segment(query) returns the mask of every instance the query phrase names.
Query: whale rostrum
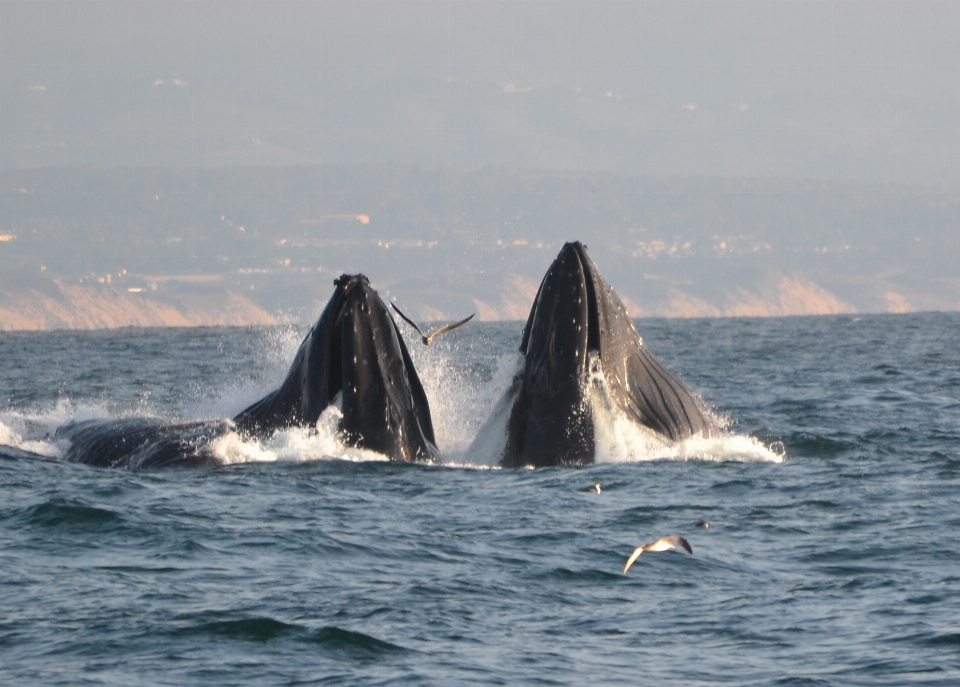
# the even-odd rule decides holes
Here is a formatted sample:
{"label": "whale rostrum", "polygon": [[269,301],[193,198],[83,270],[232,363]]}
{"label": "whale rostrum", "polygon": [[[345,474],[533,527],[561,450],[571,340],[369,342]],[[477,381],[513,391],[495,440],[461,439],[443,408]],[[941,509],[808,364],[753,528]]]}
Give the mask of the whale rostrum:
{"label": "whale rostrum", "polygon": [[[643,342],[619,297],[601,276],[582,243],[566,243],[542,280],[525,326],[520,347],[522,366],[507,394],[512,401],[500,463],[503,467],[544,466],[593,463],[596,454],[595,411],[590,384],[601,384],[613,411],[669,440],[681,440],[697,434],[709,436],[718,430],[700,399],[656,359]],[[488,440],[489,432],[480,434]]]}
{"label": "whale rostrum", "polygon": [[285,427],[315,425],[323,410],[340,398],[342,417],[339,431],[347,444],[381,453],[401,462],[433,460],[438,456],[428,401],[401,334],[385,305],[364,275],[344,275],[335,281],[336,289],[320,318],[303,341],[285,380],[278,389],[243,411],[233,419],[239,432],[259,437]]}

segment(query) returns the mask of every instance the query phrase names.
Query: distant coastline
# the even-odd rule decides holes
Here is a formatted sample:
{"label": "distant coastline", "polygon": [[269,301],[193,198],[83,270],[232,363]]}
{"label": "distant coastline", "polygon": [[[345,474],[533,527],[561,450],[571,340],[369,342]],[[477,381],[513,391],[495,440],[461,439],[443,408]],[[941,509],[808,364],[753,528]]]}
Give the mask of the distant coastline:
{"label": "distant coastline", "polygon": [[66,329],[104,329],[133,326],[145,327],[238,326],[275,324],[278,320],[246,297],[226,291],[207,293],[179,293],[176,298],[149,292],[130,292],[112,286],[67,284],[59,280],[51,280],[48,284],[29,287],[0,287],[0,331],[36,331]]}
{"label": "distant coastline", "polygon": [[418,321],[456,320],[474,312],[479,320],[525,320],[543,274],[565,240],[581,240],[634,317],[745,317],[960,310],[960,286],[955,257],[960,251],[960,189],[786,179],[663,177],[499,168],[433,169],[399,165],[327,165],[323,166],[196,169],[134,168],[45,168],[0,171],[0,330],[235,325],[314,321],[329,297],[334,279],[343,273],[365,273],[384,298],[395,300]]}
{"label": "distant coastline", "polygon": [[[127,327],[172,327],[269,325],[291,320],[288,316],[272,313],[243,294],[223,288],[181,288],[176,291],[127,289],[110,284],[70,284],[55,278],[44,282],[36,280],[30,286],[0,285],[0,331],[88,330]],[[799,279],[783,278],[780,282],[758,291],[739,290],[726,293],[715,304],[676,289],[665,298],[641,306],[627,297],[623,298],[631,317],[764,317],[856,313],[855,308],[814,283]],[[510,321],[525,320],[537,288],[536,282],[518,276],[500,283],[499,288],[489,287],[472,300],[478,319],[486,321]],[[432,309],[428,303],[414,299],[408,303],[421,319],[435,321],[451,319],[455,314]],[[909,312],[906,308],[887,312]]]}

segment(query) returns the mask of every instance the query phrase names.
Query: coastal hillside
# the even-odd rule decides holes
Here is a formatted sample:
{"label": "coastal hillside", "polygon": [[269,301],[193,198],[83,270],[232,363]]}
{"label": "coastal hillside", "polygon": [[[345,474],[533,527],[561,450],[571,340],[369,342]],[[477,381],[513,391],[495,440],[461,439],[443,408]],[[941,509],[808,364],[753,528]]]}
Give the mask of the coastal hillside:
{"label": "coastal hillside", "polygon": [[38,280],[32,284],[0,288],[0,330],[100,329],[122,327],[201,326],[275,324],[275,318],[244,296],[229,292],[185,293],[174,296],[138,291],[133,292],[111,286],[66,284],[58,279],[43,283]]}
{"label": "coastal hillside", "polygon": [[131,168],[127,169],[61,168],[12,170],[0,173],[0,329],[233,324],[315,320],[340,273],[365,273],[381,294],[421,321],[450,320],[476,311],[480,319],[524,320],[543,274],[566,240],[583,240],[599,268],[635,316],[679,317],[768,316],[960,309],[960,192],[944,188],[781,179],[717,179],[511,169],[430,169],[398,165],[212,168],[208,169]]}

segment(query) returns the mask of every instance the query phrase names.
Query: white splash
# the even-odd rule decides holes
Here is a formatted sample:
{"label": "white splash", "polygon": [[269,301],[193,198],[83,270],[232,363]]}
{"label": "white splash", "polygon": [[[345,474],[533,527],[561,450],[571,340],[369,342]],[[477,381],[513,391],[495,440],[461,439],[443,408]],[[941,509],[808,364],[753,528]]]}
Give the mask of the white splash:
{"label": "white splash", "polygon": [[[506,431],[516,390],[511,387],[524,362],[516,351],[497,357],[491,378],[484,380],[462,364],[462,353],[441,341],[430,347],[415,346],[410,349],[428,398],[442,464],[452,467],[485,469],[498,467],[506,441]],[[628,419],[609,399],[602,373],[596,373],[591,382],[591,402],[595,423],[596,461],[605,463],[662,460],[750,461],[783,462],[783,447],[768,447],[753,437],[723,431],[717,436],[697,436],[673,443]],[[345,445],[338,433],[341,411],[333,405],[325,410],[315,427],[287,429],[264,440],[247,439],[231,431],[212,441],[209,448],[223,464],[255,462],[301,462],[318,460],[387,461],[386,455]],[[302,339],[303,330],[288,328],[272,332],[265,338],[257,368],[262,372],[255,377],[228,385],[215,395],[179,409],[171,420],[229,417],[279,386]],[[156,410],[142,405],[119,412],[104,405],[85,403],[77,405],[63,398],[54,407],[29,413],[10,409],[0,412],[0,444],[51,457],[63,457],[67,445],[54,439],[57,428],[72,422],[94,419],[114,419]]]}
{"label": "white splash", "polygon": [[[672,441],[637,423],[625,415],[612,401],[600,365],[591,364],[592,373],[589,383],[589,401],[594,421],[595,445],[595,463],[623,463],[659,460],[691,460],[728,462],[783,462],[783,447],[768,447],[754,437],[725,431],[728,421],[714,416],[715,424],[721,428],[719,435],[706,437],[699,434],[681,441]],[[517,390],[509,388],[511,382],[522,368],[523,357],[512,356],[502,359],[495,379],[498,399],[487,413],[487,418],[467,451],[462,455],[449,457],[447,464],[462,467],[486,468],[496,466],[501,459],[507,436],[507,426]]]}
{"label": "white splash", "polygon": [[430,347],[416,346],[411,351],[411,356],[428,398],[437,445],[446,463],[459,461],[467,454],[472,454],[476,436],[489,423],[488,419],[510,385],[522,361],[519,353],[513,352],[500,356],[496,361],[496,367],[491,378],[485,382],[455,362],[463,355],[443,340]]}
{"label": "white splash", "polygon": [[488,467],[497,466],[503,455],[507,440],[507,430],[513,404],[516,397],[517,388],[509,388],[506,392],[502,393],[499,400],[495,404],[486,421],[481,427],[466,453],[459,458],[463,466]]}
{"label": "white splash", "polygon": [[72,421],[109,418],[110,414],[103,406],[85,404],[75,407],[68,399],[60,399],[54,407],[29,414],[13,409],[7,409],[0,413],[0,445],[5,445],[47,457],[63,458],[65,445],[54,438],[57,428]]}
{"label": "white splash", "polygon": [[245,439],[235,432],[230,432],[212,441],[210,447],[214,454],[223,465],[256,462],[304,462],[318,460],[346,460],[356,462],[379,461],[390,461],[387,456],[372,451],[343,445],[338,432],[342,413],[336,405],[331,405],[323,411],[314,428],[292,428],[276,433],[266,440]]}
{"label": "white splash", "polygon": [[260,341],[256,363],[250,368],[257,371],[256,375],[244,379],[229,381],[213,395],[199,399],[194,402],[184,404],[177,414],[184,418],[218,418],[231,417],[279,387],[286,375],[305,336],[309,329],[302,327],[283,327],[267,330]]}
{"label": "white splash", "polygon": [[[429,348],[418,346],[410,350],[419,376],[427,394],[442,464],[449,467],[496,468],[503,448],[503,440],[492,443],[475,439],[482,427],[493,427],[493,434],[500,432],[505,438],[505,428],[512,402],[505,394],[523,361],[516,352],[499,357],[493,377],[485,382],[473,377],[456,364],[454,350],[436,345]],[[342,414],[335,404],[323,411],[315,428],[293,428],[279,432],[264,440],[246,439],[232,431],[211,442],[211,450],[224,465],[251,462],[299,462],[336,459],[356,462],[389,460],[388,456],[368,450],[344,445],[338,430]],[[471,443],[483,447],[482,456],[474,452]],[[505,417],[501,423],[487,419],[499,416]],[[503,431],[495,428],[498,423]]]}
{"label": "white splash", "polygon": [[589,392],[595,427],[595,462],[600,463],[625,462],[638,462],[654,460],[693,460],[743,462],[756,461],[783,462],[783,455],[765,446],[753,437],[729,433],[725,429],[728,422],[721,418],[713,417],[716,426],[721,428],[718,435],[706,437],[699,433],[682,441],[672,441],[661,436],[652,430],[635,422],[618,409],[610,397],[607,384],[600,364],[591,364],[590,388]]}
{"label": "white splash", "polygon": [[0,420],[0,445],[4,445],[30,452],[47,457],[60,458],[62,455],[60,448],[54,442],[45,440],[35,440],[25,439],[16,431],[5,423],[4,421]]}

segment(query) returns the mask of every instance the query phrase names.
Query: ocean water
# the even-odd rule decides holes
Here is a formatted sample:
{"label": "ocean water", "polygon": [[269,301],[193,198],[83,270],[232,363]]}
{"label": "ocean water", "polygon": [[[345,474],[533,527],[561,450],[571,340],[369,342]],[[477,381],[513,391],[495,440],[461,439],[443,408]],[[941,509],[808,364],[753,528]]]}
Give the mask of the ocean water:
{"label": "ocean water", "polygon": [[[102,332],[0,333],[0,685],[408,685],[495,684],[582,685],[959,685],[960,672],[960,314],[913,314],[769,319],[639,320],[646,344],[728,424],[724,438],[665,444],[612,418],[602,418],[600,461],[582,469],[499,470],[471,443],[515,370],[521,323],[472,323],[428,348],[412,347],[432,405],[443,465],[397,465],[340,445],[329,427],[285,433],[259,445],[228,436],[215,448],[225,464],[219,468],[132,472],[65,463],[52,432],[71,419],[138,415],[180,419],[229,417],[280,382],[305,328],[137,329]],[[623,563],[636,546],[675,532],[687,538],[694,552],[644,553],[625,576]],[[579,491],[599,480],[600,495]]]}

